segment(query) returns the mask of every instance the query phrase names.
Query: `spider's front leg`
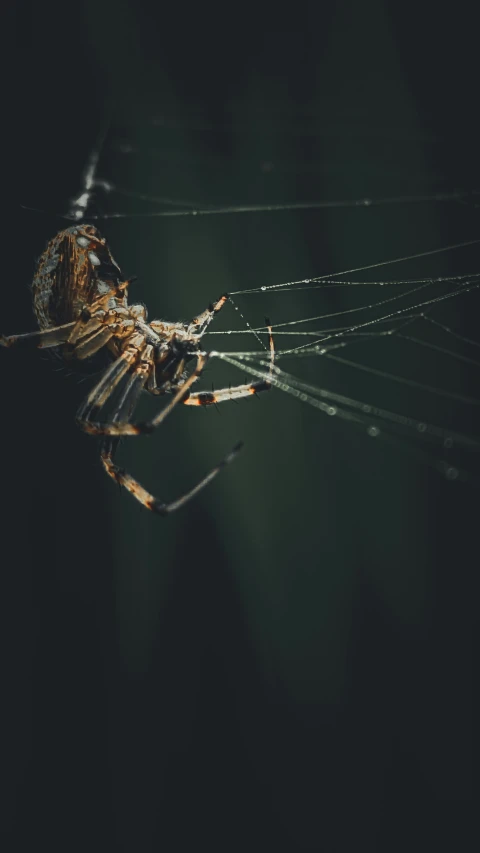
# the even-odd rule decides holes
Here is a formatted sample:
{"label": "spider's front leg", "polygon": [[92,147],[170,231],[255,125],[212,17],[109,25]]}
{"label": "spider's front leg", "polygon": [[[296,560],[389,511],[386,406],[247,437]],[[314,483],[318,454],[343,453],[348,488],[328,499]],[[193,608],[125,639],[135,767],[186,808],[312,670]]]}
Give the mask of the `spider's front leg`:
{"label": "spider's front leg", "polygon": [[229,299],[229,295],[225,293],[214,303],[209,305],[209,307],[197,317],[194,318],[189,325],[189,330],[199,337],[202,337],[205,332],[217,313],[221,310]]}
{"label": "spider's front leg", "polygon": [[266,327],[269,333],[270,364],[267,376],[264,380],[257,380],[245,384],[210,392],[201,391],[190,394],[183,402],[186,405],[192,405],[201,406],[212,405],[232,400],[236,400],[270,390],[272,386],[271,377],[272,377],[275,358],[275,352],[272,329],[270,322],[266,317]]}

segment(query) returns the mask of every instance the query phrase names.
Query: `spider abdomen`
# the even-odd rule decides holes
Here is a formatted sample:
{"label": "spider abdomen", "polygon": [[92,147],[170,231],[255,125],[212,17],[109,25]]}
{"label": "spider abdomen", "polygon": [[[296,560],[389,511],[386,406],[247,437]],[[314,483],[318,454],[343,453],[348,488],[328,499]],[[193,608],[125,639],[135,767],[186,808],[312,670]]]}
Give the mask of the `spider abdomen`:
{"label": "spider abdomen", "polygon": [[94,226],[86,225],[78,225],[66,229],[55,236],[48,244],[38,263],[32,285],[34,311],[40,328],[43,329],[64,324],[78,319],[82,311],[97,298],[115,287],[122,278],[121,271],[112,256],[106,241]]}

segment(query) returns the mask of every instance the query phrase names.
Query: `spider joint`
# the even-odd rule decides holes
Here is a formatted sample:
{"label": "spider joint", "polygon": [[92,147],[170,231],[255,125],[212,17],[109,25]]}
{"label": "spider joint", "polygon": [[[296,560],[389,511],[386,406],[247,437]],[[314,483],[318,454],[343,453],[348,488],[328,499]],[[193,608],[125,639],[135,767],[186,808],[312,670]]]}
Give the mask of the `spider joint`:
{"label": "spider joint", "polygon": [[165,503],[155,499],[152,499],[148,504],[148,508],[155,513],[161,516],[166,516],[169,511],[168,507]]}

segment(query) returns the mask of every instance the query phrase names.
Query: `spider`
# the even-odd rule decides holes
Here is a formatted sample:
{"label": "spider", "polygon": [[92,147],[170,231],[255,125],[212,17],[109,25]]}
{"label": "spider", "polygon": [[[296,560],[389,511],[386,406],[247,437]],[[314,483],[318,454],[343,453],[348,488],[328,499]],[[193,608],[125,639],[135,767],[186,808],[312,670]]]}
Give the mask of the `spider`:
{"label": "spider", "polygon": [[[103,437],[99,455],[107,474],[146,507],[156,513],[166,515],[184,505],[215,477],[222,468],[233,460],[241,447],[241,442],[193,488],[175,501],[164,503],[151,494],[127,472],[114,462],[120,437],[152,433],[160,425],[178,404],[205,406],[249,396],[270,389],[275,351],[270,323],[266,320],[270,342],[270,371],[265,379],[212,392],[201,391],[192,393],[191,388],[201,375],[210,355],[200,350],[201,340],[215,316],[230,298],[225,294],[188,323],[154,320],[147,323],[147,310],[143,304],[128,305],[128,286],[135,279],[125,279],[113,257],[106,240],[93,225],[77,224],[58,233],[48,244],[38,263],[32,284],[34,310],[40,329],[35,332],[7,337],[0,335],[0,344],[6,347],[30,340],[39,348],[52,348],[70,365],[83,366],[94,363],[97,356],[106,355],[107,366],[102,376],[81,404],[76,416],[77,425],[87,433]],[[167,405],[150,421],[138,423],[129,422],[143,389],[153,395],[173,395]],[[98,418],[107,403],[113,406],[113,413],[102,421]],[[192,358],[196,359],[195,369],[188,375],[185,366]]]}

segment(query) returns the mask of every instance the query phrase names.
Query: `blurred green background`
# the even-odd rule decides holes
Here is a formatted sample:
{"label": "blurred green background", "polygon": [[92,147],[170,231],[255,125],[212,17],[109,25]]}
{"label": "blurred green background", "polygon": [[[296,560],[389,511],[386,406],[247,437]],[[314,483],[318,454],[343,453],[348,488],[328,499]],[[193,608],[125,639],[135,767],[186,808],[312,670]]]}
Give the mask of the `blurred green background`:
{"label": "blurred green background", "polygon": [[[29,850],[39,842],[54,850],[184,851],[204,846],[221,851],[434,850],[447,838],[455,849],[469,850],[468,813],[472,800],[472,640],[478,494],[470,484],[449,483],[397,444],[383,444],[278,392],[216,409],[176,411],[155,436],[124,443],[121,462],[162,499],[175,499],[241,438],[246,445],[237,461],[184,510],[164,520],[143,511],[103,476],[93,442],[74,427],[73,415],[87,389],[36,352],[2,352],[2,442],[5,617],[6,793],[7,850]],[[458,11],[444,18],[379,2],[271,7],[149,6],[145,3],[18,4],[12,61],[15,200],[13,204],[1,329],[9,334],[34,329],[28,287],[35,259],[62,224],[59,216],[80,190],[82,169],[103,131],[98,176],[127,192],[215,206],[390,197],[476,187],[477,129],[473,105],[477,78],[469,27]],[[472,204],[423,204],[178,218],[125,216],[99,222],[123,271],[139,276],[130,297],[147,303],[150,318],[187,319],[222,293],[348,269],[477,237],[478,213]],[[305,379],[394,411],[473,432],[469,413],[390,381],[379,383],[324,359],[300,365]],[[334,290],[238,297],[235,302],[251,326],[317,315],[362,304],[362,297]],[[414,349],[376,347],[372,365],[476,396],[472,373]],[[445,255],[386,269],[389,277],[444,275],[476,269],[476,247],[457,256]],[[134,214],[160,209],[146,200],[98,192],[92,212]],[[243,382],[243,375],[214,361],[203,386]],[[256,349],[252,338],[209,337],[209,348]],[[458,329],[472,321],[459,299],[444,316]],[[238,313],[227,304],[215,329],[245,328]]]}

